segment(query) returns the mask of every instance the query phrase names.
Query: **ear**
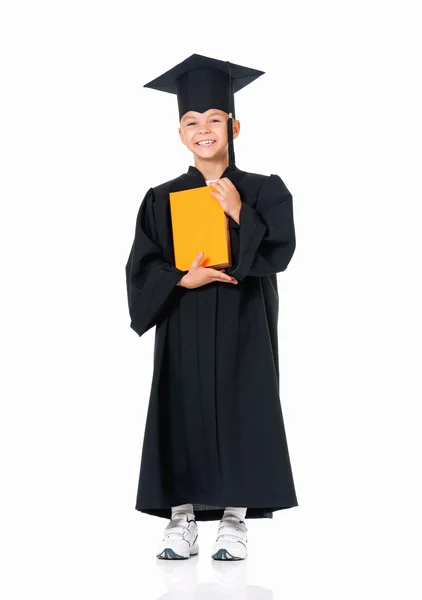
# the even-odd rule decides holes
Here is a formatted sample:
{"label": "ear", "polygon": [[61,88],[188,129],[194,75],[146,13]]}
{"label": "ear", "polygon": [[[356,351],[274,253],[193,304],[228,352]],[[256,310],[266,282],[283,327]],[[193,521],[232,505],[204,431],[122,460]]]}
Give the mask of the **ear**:
{"label": "ear", "polygon": [[237,138],[239,134],[240,130],[240,121],[236,119],[234,120],[233,121],[233,139]]}
{"label": "ear", "polygon": [[185,143],[183,131],[180,127],[178,130],[178,131],[180,138],[183,144],[186,145]]}

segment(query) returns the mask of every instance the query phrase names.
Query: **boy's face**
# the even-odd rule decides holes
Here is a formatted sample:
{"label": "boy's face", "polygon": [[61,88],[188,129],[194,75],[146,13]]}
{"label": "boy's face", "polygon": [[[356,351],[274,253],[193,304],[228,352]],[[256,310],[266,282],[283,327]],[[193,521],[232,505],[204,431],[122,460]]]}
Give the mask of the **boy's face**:
{"label": "boy's face", "polygon": [[[210,109],[203,113],[193,111],[189,111],[183,115],[180,122],[179,133],[181,140],[194,155],[202,159],[218,159],[222,157],[227,153],[228,139],[227,129],[228,113],[218,109]],[[240,128],[240,122],[237,120],[233,120],[233,140],[238,136]]]}

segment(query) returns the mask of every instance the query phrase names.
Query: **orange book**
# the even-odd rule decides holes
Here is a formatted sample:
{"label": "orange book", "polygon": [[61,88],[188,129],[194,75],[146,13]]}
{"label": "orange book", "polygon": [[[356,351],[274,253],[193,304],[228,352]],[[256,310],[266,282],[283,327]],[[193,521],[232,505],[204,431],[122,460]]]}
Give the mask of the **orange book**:
{"label": "orange book", "polygon": [[175,262],[175,266],[181,270],[189,270],[192,262],[199,252],[203,252],[204,256],[200,264],[204,267],[223,268],[232,266],[230,237],[229,218],[224,212],[218,200],[210,194],[210,189],[215,190],[212,186],[206,186],[175,192],[170,192],[170,206]]}

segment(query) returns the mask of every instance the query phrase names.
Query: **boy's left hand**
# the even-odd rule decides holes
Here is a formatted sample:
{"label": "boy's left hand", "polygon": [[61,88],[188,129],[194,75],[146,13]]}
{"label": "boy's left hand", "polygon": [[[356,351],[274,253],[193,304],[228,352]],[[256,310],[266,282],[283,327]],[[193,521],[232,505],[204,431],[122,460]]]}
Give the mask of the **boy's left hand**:
{"label": "boy's left hand", "polygon": [[226,177],[211,183],[210,186],[214,187],[216,191],[210,190],[210,192],[219,202],[225,213],[239,224],[239,218],[242,202],[239,193],[231,180]]}

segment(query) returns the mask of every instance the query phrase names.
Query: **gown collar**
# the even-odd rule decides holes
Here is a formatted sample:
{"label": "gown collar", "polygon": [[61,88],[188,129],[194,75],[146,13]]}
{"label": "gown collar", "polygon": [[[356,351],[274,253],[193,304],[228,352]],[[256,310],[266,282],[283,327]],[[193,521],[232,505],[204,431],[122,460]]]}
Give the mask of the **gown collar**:
{"label": "gown collar", "polygon": [[[233,182],[239,179],[240,175],[244,173],[235,166],[233,170],[227,167],[219,178],[227,177]],[[196,166],[190,165],[187,172],[188,175],[194,176],[200,181],[202,185],[206,185],[206,180],[202,173]]]}

